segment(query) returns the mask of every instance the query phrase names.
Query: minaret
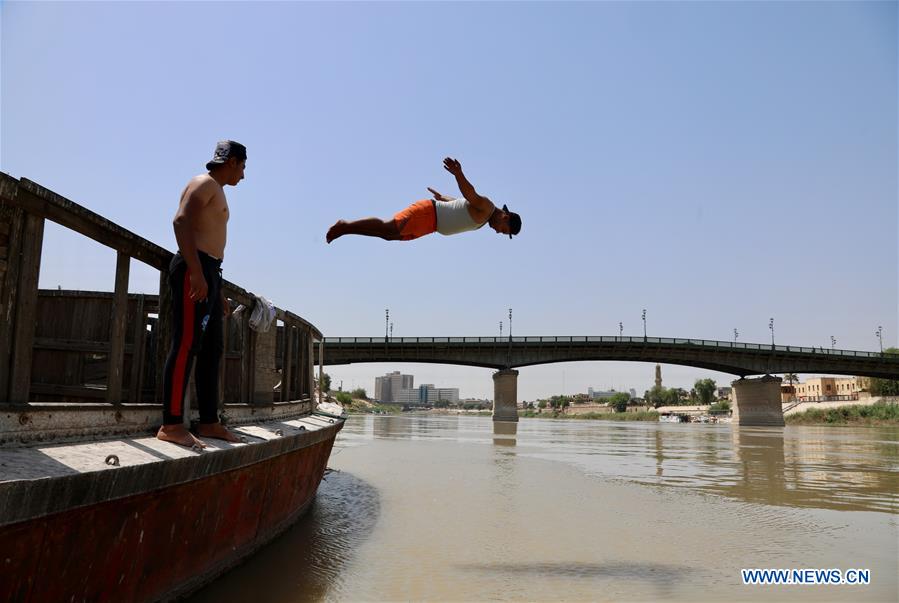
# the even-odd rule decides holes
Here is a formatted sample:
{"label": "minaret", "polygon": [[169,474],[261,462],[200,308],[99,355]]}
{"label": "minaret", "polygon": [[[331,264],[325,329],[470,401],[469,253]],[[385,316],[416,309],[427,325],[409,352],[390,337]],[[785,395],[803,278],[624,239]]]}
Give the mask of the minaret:
{"label": "minaret", "polygon": [[661,388],[662,386],[661,368],[659,364],[657,364],[655,370],[655,385],[657,388]]}

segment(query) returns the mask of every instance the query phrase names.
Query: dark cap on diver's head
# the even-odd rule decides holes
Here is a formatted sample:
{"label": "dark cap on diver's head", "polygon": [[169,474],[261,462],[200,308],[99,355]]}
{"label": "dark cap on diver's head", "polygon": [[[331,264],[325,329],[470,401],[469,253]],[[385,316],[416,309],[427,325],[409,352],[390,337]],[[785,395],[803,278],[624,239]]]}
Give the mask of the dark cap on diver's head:
{"label": "dark cap on diver's head", "polygon": [[213,159],[206,163],[207,170],[211,170],[217,165],[225,164],[230,158],[234,157],[241,161],[247,159],[247,151],[245,146],[237,142],[230,140],[224,140],[218,142],[216,146]]}
{"label": "dark cap on diver's head", "polygon": [[520,215],[514,212],[509,211],[505,203],[502,208],[502,211],[506,212],[509,216],[509,220],[510,232],[509,234],[510,240],[514,234],[515,235],[519,234],[521,227],[521,220]]}

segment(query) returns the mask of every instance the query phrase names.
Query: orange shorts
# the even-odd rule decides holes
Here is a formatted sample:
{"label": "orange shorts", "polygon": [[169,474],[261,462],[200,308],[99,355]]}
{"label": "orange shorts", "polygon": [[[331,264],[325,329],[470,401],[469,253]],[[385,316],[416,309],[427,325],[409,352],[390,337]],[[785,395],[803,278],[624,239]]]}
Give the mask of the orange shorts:
{"label": "orange shorts", "polygon": [[416,202],[394,215],[394,221],[400,232],[400,236],[401,240],[412,240],[435,232],[437,228],[436,211],[433,200],[427,199]]}

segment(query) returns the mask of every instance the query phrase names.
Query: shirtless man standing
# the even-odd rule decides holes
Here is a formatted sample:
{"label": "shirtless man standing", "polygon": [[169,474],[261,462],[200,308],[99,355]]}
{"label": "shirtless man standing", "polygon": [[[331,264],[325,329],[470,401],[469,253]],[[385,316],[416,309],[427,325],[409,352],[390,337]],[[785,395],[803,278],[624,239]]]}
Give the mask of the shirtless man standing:
{"label": "shirtless man standing", "polygon": [[223,350],[223,315],[230,314],[230,307],[222,291],[221,265],[225,250],[229,209],[223,189],[225,185],[235,186],[243,179],[247,154],[244,145],[229,140],[217,143],[214,156],[205,166],[210,172],[192,178],[183,191],[173,225],[179,251],[173,258],[169,268],[169,278],[173,299],[173,338],[164,373],[164,419],[156,438],[187,446],[198,446],[204,449],[205,444],[186,429],[183,422],[183,402],[194,358],[198,359],[195,375],[200,417],[197,435],[236,442],[240,439],[221,425],[217,416],[219,395],[218,386],[219,365]]}
{"label": "shirtless man standing", "polygon": [[375,217],[365,218],[353,221],[339,220],[327,231],[326,240],[329,244],[339,237],[350,234],[377,237],[387,240],[409,241],[436,232],[446,236],[479,229],[487,223],[495,232],[510,236],[519,234],[521,227],[521,219],[518,213],[509,211],[505,204],[500,209],[488,198],[479,194],[464,175],[460,162],[447,156],[444,160],[444,168],[454,176],[463,197],[459,199],[446,196],[428,187],[434,198],[416,202],[394,215],[393,219],[385,220]]}

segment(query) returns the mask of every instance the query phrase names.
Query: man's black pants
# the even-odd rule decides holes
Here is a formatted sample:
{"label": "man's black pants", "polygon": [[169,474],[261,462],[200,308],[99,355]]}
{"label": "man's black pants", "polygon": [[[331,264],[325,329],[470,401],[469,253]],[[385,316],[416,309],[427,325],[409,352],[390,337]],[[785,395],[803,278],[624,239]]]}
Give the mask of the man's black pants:
{"label": "man's black pants", "polygon": [[187,266],[180,252],[175,255],[169,267],[169,282],[172,293],[172,306],[173,330],[172,345],[166,362],[163,382],[164,390],[164,424],[179,424],[183,422],[184,398],[195,356],[196,360],[195,379],[201,423],[213,423],[218,421],[218,376],[223,347],[223,309],[221,305],[221,260],[198,251],[204,277],[208,285],[207,300],[194,302],[189,298],[190,284]]}

